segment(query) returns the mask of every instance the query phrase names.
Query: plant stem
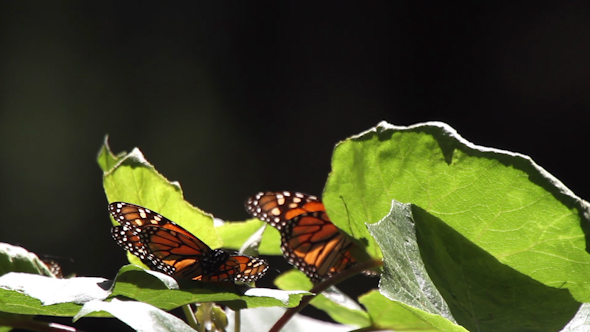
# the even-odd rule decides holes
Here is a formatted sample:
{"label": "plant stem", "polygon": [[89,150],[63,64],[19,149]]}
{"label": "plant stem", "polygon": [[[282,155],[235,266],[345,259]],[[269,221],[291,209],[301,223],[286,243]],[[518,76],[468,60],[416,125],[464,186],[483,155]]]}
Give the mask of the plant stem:
{"label": "plant stem", "polygon": [[198,329],[198,323],[196,320],[195,314],[190,306],[190,304],[187,304],[182,306],[183,311],[190,326],[194,329]]}
{"label": "plant stem", "polygon": [[302,310],[313,298],[326,289],[350,277],[363,271],[384,265],[381,260],[370,260],[359,264],[358,264],[334,276],[315,285],[310,291],[313,295],[305,296],[297,307],[288,309],[278,321],[273,326],[268,332],[279,332],[284,326],[294,315]]}
{"label": "plant stem", "polygon": [[234,312],[234,332],[240,332],[241,326],[241,310],[239,309]]}

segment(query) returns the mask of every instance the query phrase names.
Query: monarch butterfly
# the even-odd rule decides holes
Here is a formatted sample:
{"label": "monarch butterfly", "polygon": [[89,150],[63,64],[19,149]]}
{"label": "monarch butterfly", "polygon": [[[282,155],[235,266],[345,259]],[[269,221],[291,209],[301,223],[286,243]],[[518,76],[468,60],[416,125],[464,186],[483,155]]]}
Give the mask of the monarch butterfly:
{"label": "monarch butterfly", "polygon": [[300,193],[284,191],[286,192],[261,192],[249,198],[246,203],[246,210],[254,217],[261,219],[279,230],[281,237],[281,248],[287,261],[303,272],[315,283],[322,281],[356,264],[356,262],[351,253],[354,243],[346,237],[338,229],[329,219],[323,204],[317,197]]}
{"label": "monarch butterfly", "polygon": [[268,264],[264,259],[243,255],[221,249],[212,249],[199,239],[185,229],[161,215],[144,207],[124,202],[109,203],[109,210],[114,219],[122,225],[111,228],[111,234],[117,244],[139,258],[152,269],[176,277],[186,278],[194,280],[218,282],[252,282],[262,277],[268,268]]}

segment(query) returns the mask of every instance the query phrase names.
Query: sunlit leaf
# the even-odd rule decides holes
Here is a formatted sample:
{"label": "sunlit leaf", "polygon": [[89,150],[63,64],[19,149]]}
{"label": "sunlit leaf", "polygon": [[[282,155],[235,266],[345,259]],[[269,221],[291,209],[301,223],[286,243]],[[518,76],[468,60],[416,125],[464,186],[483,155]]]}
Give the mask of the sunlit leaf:
{"label": "sunlit leaf", "polygon": [[170,310],[189,303],[213,302],[222,303],[235,309],[274,306],[281,306],[292,307],[297,305],[303,296],[309,293],[302,291],[286,291],[257,288],[250,288],[244,285],[240,286],[227,283],[207,283],[184,280],[178,283],[168,276],[157,272],[147,271],[134,265],[127,265],[120,270],[115,281],[112,296],[123,296],[148,303],[165,310]]}
{"label": "sunlit leaf", "polygon": [[584,235],[589,233],[588,204],[576,196],[560,182],[525,155],[477,146],[463,139],[450,127],[441,123],[429,123],[404,128],[382,123],[376,127],[342,142],[334,150],[332,169],[323,197],[330,217],[340,228],[362,241],[371,255],[381,257],[381,252],[365,226],[381,220],[388,212],[392,200],[412,204],[421,257],[429,276],[450,307],[453,317],[462,325],[471,330],[488,331],[516,331],[527,330],[554,331],[565,325],[573,316],[581,303],[590,301],[590,256],[586,250],[589,242]]}

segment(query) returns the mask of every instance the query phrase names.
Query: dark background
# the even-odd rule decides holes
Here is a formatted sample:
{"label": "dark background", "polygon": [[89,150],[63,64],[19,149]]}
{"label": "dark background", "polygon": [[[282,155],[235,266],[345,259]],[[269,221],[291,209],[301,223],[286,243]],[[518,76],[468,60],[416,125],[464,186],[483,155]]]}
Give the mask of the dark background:
{"label": "dark background", "polygon": [[151,2],[4,2],[0,3],[0,241],[20,245],[40,255],[58,256],[67,273],[112,278],[127,258],[110,237],[110,225],[96,154],[106,133],[115,152],[139,147],[160,172],[171,180],[181,181],[187,201],[225,220],[242,220],[248,217],[242,205],[247,197],[261,190],[294,190],[320,195],[330,169],[331,152],[337,142],[372,127],[382,120],[402,126],[435,119],[450,124],[465,138],[478,144],[527,154],[584,199],[590,196],[586,162],[590,97],[590,3],[582,2],[488,4],[396,2],[300,4],[270,1],[248,2],[182,2],[155,4]]}

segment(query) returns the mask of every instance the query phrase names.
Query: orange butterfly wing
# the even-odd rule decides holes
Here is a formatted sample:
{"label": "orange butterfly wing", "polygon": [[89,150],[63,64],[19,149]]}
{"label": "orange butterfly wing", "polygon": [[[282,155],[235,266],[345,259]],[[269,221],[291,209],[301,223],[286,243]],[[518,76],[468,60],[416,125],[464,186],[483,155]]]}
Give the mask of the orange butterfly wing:
{"label": "orange butterfly wing", "polygon": [[295,266],[307,275],[314,282],[318,282],[342,271],[357,263],[349,252],[354,244],[340,232],[327,216],[324,206],[317,197],[300,193],[284,192],[261,192],[249,199],[246,204],[246,208],[251,215],[267,222],[272,226],[277,228],[281,234],[281,248],[285,257],[289,263]]}
{"label": "orange butterfly wing", "polygon": [[115,226],[112,230],[113,239],[122,247],[138,257],[152,269],[177,277],[186,278],[195,280],[221,282],[232,282],[236,281],[247,282],[254,281],[262,277],[268,268],[266,261],[259,258],[231,253],[221,249],[212,249],[185,229],[157,213],[140,206],[121,202],[109,204],[109,210],[116,221],[121,222],[121,226]]}

